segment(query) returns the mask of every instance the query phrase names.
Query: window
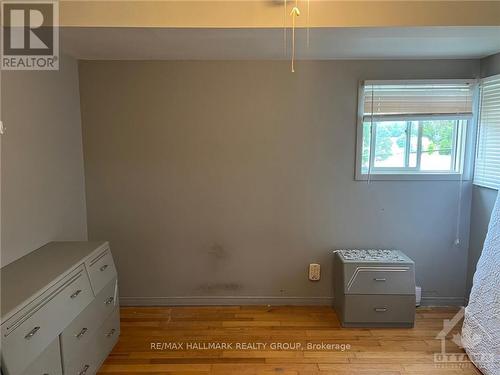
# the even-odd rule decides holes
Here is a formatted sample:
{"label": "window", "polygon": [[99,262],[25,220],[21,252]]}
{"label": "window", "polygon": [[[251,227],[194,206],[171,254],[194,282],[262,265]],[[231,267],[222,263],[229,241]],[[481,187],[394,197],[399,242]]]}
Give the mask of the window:
{"label": "window", "polygon": [[460,176],[463,172],[469,120],[472,118],[473,82],[441,80],[432,82],[416,81],[399,82],[387,81],[365,81],[360,90],[360,105],[358,143],[357,177],[361,179],[392,176],[416,176],[423,178],[430,176]]}
{"label": "window", "polygon": [[475,170],[474,183],[478,185],[496,189],[500,188],[500,74],[481,81],[481,92],[479,122],[479,130]]}

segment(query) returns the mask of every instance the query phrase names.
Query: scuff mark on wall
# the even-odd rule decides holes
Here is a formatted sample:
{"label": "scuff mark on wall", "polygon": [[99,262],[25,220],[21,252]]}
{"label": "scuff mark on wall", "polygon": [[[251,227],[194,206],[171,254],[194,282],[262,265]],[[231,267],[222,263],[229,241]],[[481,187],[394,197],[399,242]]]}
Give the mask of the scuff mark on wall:
{"label": "scuff mark on wall", "polygon": [[224,292],[231,291],[233,292],[241,290],[243,288],[240,284],[232,282],[224,283],[226,282],[222,282],[220,283],[207,283],[201,284],[198,288],[199,291],[204,294],[213,294],[219,292]]}
{"label": "scuff mark on wall", "polygon": [[229,257],[229,255],[224,246],[216,242],[210,247],[210,248],[208,252],[209,255],[213,256],[213,258],[219,259],[223,259]]}

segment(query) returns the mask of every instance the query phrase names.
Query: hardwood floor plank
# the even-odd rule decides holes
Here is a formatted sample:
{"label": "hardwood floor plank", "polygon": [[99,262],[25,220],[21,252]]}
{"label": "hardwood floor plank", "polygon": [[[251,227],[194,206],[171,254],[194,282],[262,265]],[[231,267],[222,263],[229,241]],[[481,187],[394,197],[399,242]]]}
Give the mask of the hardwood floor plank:
{"label": "hardwood floor plank", "polygon": [[[452,318],[458,309],[450,308],[421,308],[417,310],[415,327],[410,329],[394,328],[390,329],[342,328],[333,309],[327,306],[285,306],[281,307],[257,306],[207,306],[201,307],[189,306],[185,307],[122,307],[121,312],[121,335],[118,343],[100,370],[99,374],[113,373],[123,375],[142,374],[161,375],[224,375],[228,374],[247,375],[329,375],[480,375],[479,371],[469,362],[462,363],[459,367],[446,364],[437,365],[434,361],[434,354],[441,351],[441,341],[434,338],[442,328],[443,320]],[[464,353],[448,336],[445,343],[449,353]],[[460,332],[458,327],[451,332]]]}

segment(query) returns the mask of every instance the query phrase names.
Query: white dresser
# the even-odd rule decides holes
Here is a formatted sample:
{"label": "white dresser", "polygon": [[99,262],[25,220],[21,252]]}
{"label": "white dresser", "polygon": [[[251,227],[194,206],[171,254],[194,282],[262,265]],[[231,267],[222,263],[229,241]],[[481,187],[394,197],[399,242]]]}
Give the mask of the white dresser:
{"label": "white dresser", "polygon": [[108,242],[52,242],[6,266],[1,269],[1,366],[3,375],[88,375],[95,374],[116,343],[120,332],[117,274]]}

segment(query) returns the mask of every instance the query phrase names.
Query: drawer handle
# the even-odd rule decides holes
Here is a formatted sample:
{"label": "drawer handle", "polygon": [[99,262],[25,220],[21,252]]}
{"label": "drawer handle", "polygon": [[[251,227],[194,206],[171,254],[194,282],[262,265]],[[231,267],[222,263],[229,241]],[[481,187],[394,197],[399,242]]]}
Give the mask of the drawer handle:
{"label": "drawer handle", "polygon": [[385,308],[375,308],[373,309],[377,312],[386,312],[388,309],[384,307]]}
{"label": "drawer handle", "polygon": [[114,300],[114,297],[109,297],[105,302],[106,306],[107,305],[111,304]]}
{"label": "drawer handle", "polygon": [[116,330],[114,328],[110,330],[106,335],[106,337],[110,337],[114,334]]}
{"label": "drawer handle", "polygon": [[102,266],[101,265],[100,270],[101,272],[106,270],[108,267],[108,265],[106,264]]}
{"label": "drawer handle", "polygon": [[71,299],[73,299],[77,297],[82,291],[83,290],[78,290],[76,291],[71,295],[70,296]]}
{"label": "drawer handle", "polygon": [[40,327],[38,326],[36,327],[34,327],[30,332],[26,334],[24,338],[27,340],[31,339],[40,329]]}
{"label": "drawer handle", "polygon": [[76,339],[77,337],[78,339],[82,337],[88,330],[87,328],[82,328],[82,330],[76,335]]}
{"label": "drawer handle", "polygon": [[87,371],[90,367],[89,365],[85,365],[82,370],[83,371],[80,371],[78,375],[85,375]]}
{"label": "drawer handle", "polygon": [[386,280],[386,278],[374,278],[374,281],[381,282],[385,282]]}

